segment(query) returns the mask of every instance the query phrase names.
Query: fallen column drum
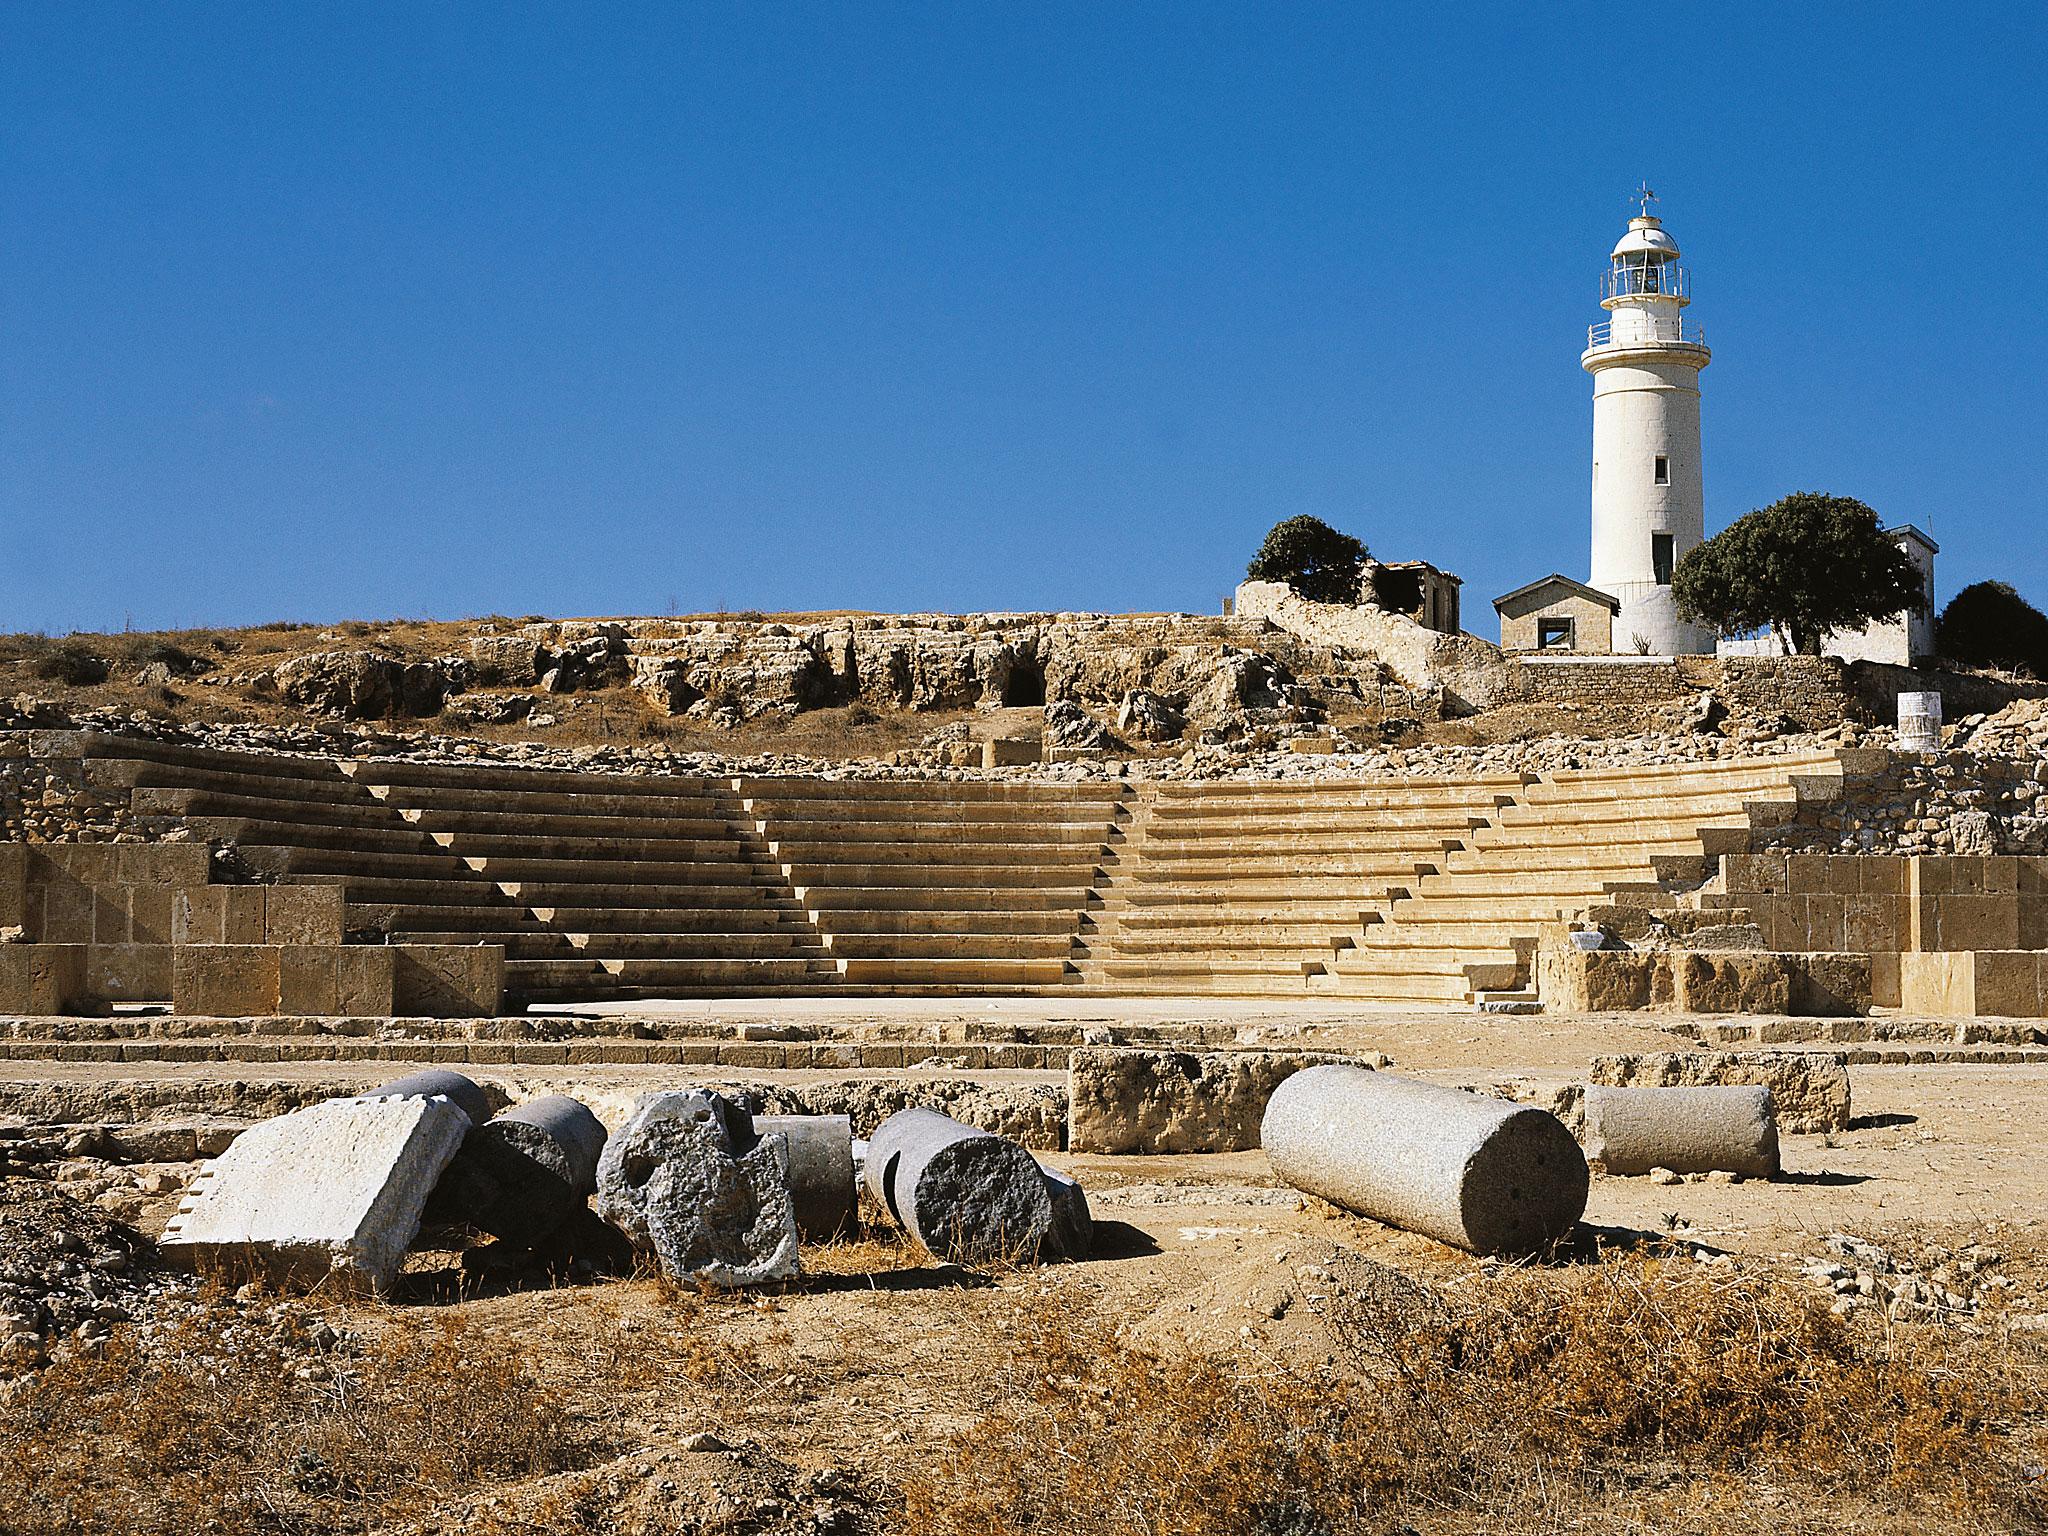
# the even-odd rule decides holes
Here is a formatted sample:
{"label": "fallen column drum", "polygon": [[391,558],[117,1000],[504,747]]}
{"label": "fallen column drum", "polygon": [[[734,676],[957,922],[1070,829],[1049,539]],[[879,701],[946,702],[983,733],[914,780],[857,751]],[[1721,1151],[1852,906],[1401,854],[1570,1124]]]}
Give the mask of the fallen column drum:
{"label": "fallen column drum", "polygon": [[1358,1213],[1477,1253],[1522,1255],[1538,1252],[1568,1232],[1583,1212],[1590,1184],[1586,1159],[1562,1122],[1546,1111],[1378,1071],[1326,1064],[1294,1073],[1275,1090],[1265,1112],[1261,1137],[1272,1168],[1289,1184]]}

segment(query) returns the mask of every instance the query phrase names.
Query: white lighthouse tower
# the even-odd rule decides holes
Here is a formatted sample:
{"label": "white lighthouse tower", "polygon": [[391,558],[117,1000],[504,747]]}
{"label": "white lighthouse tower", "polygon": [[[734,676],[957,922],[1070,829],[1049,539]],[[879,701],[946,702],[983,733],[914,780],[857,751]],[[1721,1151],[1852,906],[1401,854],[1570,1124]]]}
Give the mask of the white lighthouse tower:
{"label": "white lighthouse tower", "polygon": [[1682,317],[1689,300],[1688,272],[1677,264],[1680,249],[1648,209],[1655,196],[1645,184],[1637,193],[1642,208],[1614,249],[1603,282],[1603,305],[1610,318],[1591,327],[1581,365],[1594,377],[1591,585],[1620,601],[1612,632],[1615,651],[1670,655],[1712,652],[1712,634],[1677,617],[1670,582],[1674,564],[1704,538],[1699,373],[1711,359],[1702,334]]}

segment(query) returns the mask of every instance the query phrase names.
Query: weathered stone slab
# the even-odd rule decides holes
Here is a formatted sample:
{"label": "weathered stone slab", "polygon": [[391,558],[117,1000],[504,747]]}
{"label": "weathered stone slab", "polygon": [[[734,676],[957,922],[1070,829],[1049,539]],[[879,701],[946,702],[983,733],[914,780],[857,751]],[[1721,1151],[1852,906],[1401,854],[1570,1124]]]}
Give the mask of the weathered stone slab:
{"label": "weathered stone slab", "polygon": [[1590,1182],[1586,1160],[1564,1124],[1546,1111],[1387,1073],[1326,1064],[1298,1072],[1274,1090],[1261,1132],[1268,1160],[1286,1182],[1350,1210],[1477,1253],[1529,1254],[1540,1251],[1567,1233],[1583,1213]]}
{"label": "weathered stone slab", "polygon": [[1287,1051],[1192,1052],[1120,1047],[1076,1048],[1070,1055],[1068,1148],[1074,1152],[1160,1154],[1249,1150],[1260,1146],[1260,1128],[1268,1100],[1280,1083],[1306,1067],[1335,1064],[1370,1067],[1377,1061],[1334,1053]]}
{"label": "weathered stone slab", "polygon": [[1591,1083],[1619,1087],[1680,1087],[1752,1084],[1770,1089],[1780,1130],[1812,1134],[1847,1129],[1850,1117],[1850,1085],[1845,1055],[1827,1052],[1762,1051],[1650,1053],[1598,1057],[1590,1064]]}
{"label": "weathered stone slab", "polygon": [[1610,1174],[1645,1174],[1658,1167],[1684,1173],[1724,1171],[1760,1178],[1776,1177],[1780,1164],[1776,1119],[1770,1089],[1756,1085],[1670,1088],[1589,1086],[1585,1092],[1583,1145],[1588,1159],[1602,1164]]}
{"label": "weathered stone slab", "polygon": [[329,1280],[345,1288],[388,1292],[418,1228],[426,1200],[470,1127],[468,1116],[441,1098],[349,1098],[329,1100],[251,1127],[200,1172],[158,1244],[165,1256],[195,1268],[257,1274],[299,1285]]}

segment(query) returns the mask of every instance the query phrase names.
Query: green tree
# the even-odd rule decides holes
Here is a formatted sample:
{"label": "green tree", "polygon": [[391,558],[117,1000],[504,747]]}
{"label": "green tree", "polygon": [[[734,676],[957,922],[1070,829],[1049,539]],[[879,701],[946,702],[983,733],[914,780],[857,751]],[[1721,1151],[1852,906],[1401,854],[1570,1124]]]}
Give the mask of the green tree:
{"label": "green tree", "polygon": [[1816,493],[1796,493],[1748,514],[1686,554],[1673,574],[1674,595],[1681,618],[1711,627],[1724,636],[1767,627],[1785,637],[1796,654],[1817,655],[1827,634],[1927,607],[1921,575],[1915,563],[1880,526],[1874,510],[1856,499]]}
{"label": "green tree", "polygon": [[2048,677],[2048,617],[2020,596],[2012,586],[2002,581],[1976,581],[1957,593],[1942,612],[1937,625],[1937,649],[1944,658],[1968,665],[2026,670],[2037,677]]}
{"label": "green tree", "polygon": [[1272,527],[1246,571],[1250,580],[1283,581],[1300,597],[1326,603],[1353,603],[1358,602],[1361,570],[1369,552],[1365,544],[1312,516],[1303,515],[1284,520]]}

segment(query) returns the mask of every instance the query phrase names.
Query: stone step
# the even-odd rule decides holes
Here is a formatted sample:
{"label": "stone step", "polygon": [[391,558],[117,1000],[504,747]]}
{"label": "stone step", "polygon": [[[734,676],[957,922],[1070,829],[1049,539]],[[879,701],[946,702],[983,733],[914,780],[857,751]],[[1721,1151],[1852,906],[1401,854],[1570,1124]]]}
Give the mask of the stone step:
{"label": "stone step", "polygon": [[610,787],[611,781],[594,775],[576,792],[477,788],[364,788],[364,793],[377,795],[380,804],[438,814],[467,815],[486,813],[523,818],[560,816],[571,817],[673,818],[680,820],[721,820],[741,814],[736,799],[722,790],[677,788],[667,792],[622,793]]}
{"label": "stone step", "polygon": [[961,844],[989,847],[1020,845],[1053,848],[1100,845],[1108,839],[1112,823],[1107,819],[1076,821],[1025,819],[965,822],[922,820],[797,820],[773,817],[765,819],[766,835],[784,847],[847,848],[876,844],[914,846]]}
{"label": "stone step", "polygon": [[341,765],[342,772],[361,785],[396,789],[580,793],[597,786],[610,795],[706,796],[724,793],[728,787],[723,780],[688,775],[618,774],[473,762],[435,763],[389,758],[352,760]]}
{"label": "stone step", "polygon": [[893,802],[920,805],[1020,806],[1040,815],[1046,805],[1074,807],[1077,820],[1080,808],[1109,808],[1121,802],[1130,794],[1127,786],[1020,780],[979,781],[975,780],[861,779],[830,780],[795,778],[745,778],[732,781],[731,787],[743,800],[771,805],[786,813],[791,806],[853,801],[879,809]]}
{"label": "stone step", "polygon": [[907,863],[899,864],[783,864],[782,874],[808,904],[811,893],[837,890],[982,888],[1087,889],[1094,866],[1076,866],[1070,863],[1036,865],[942,864]]}
{"label": "stone step", "polygon": [[817,933],[799,930],[735,932],[655,933],[588,933],[537,927],[492,933],[455,931],[440,933],[406,928],[391,930],[395,942],[428,944],[502,943],[509,959],[744,959],[788,957],[799,953],[818,959],[827,953]]}
{"label": "stone step", "polygon": [[907,985],[941,984],[964,988],[981,986],[1062,985],[1070,974],[1066,959],[974,957],[878,958],[850,958],[840,962],[843,978],[850,984]]}
{"label": "stone step", "polygon": [[351,786],[336,786],[342,793],[332,798],[303,794],[298,785],[274,785],[279,792],[273,796],[211,789],[189,788],[139,787],[134,790],[131,805],[139,814],[203,817],[386,828],[403,825],[395,810]]}
{"label": "stone step", "polygon": [[824,935],[823,951],[835,960],[1019,959],[1067,961],[1073,951],[1073,936],[988,933],[908,934],[850,934],[833,931]]}
{"label": "stone step", "polygon": [[1410,850],[1400,853],[1319,854],[1308,860],[1283,853],[1250,855],[1237,858],[1158,857],[1149,852],[1131,868],[1131,879],[1149,885],[1269,881],[1313,871],[1312,878],[1325,883],[1346,875],[1371,885],[1392,881],[1403,881],[1441,865],[1444,850]]}
{"label": "stone step", "polygon": [[933,843],[872,841],[848,844],[803,844],[771,836],[765,845],[772,857],[784,865],[816,870],[877,868],[963,866],[987,869],[1052,870],[1091,873],[1103,856],[1103,843],[1061,844],[944,842]]}
{"label": "stone step", "polygon": [[1149,838],[1170,842],[1340,839],[1360,835],[1396,836],[1407,833],[1458,835],[1489,820],[1484,811],[1460,807],[1447,810],[1360,810],[1315,814],[1310,811],[1262,817],[1153,814],[1145,823]]}
{"label": "stone step", "polygon": [[[1072,913],[1088,902],[1090,888],[1084,884],[992,887],[988,885],[885,885],[869,886],[834,884],[807,888],[802,895],[803,904],[814,913],[834,913],[842,911],[955,913],[1015,911]],[[948,878],[958,877],[959,870],[946,870]]]}
{"label": "stone step", "polygon": [[815,981],[828,985],[835,976],[831,963],[807,957],[741,958],[717,957],[705,959],[677,958],[507,960],[505,967],[507,990],[522,997],[555,994],[596,984],[641,989],[676,989],[674,995],[715,995],[725,989],[747,991],[775,985]]}
{"label": "stone step", "polygon": [[1070,937],[1075,933],[1079,914],[1070,909],[1060,908],[1041,911],[1008,910],[997,913],[985,909],[949,911],[833,910],[821,916],[821,924],[835,936],[895,936],[918,935],[942,936],[984,933],[998,927],[1006,934]]}
{"label": "stone step", "polygon": [[530,815],[515,811],[461,811],[406,806],[395,811],[422,832],[455,834],[459,840],[496,836],[581,839],[649,837],[731,842],[736,836],[753,833],[752,821],[738,815],[695,815],[691,816],[565,813]]}
{"label": "stone step", "polygon": [[746,857],[744,845],[732,834],[709,838],[666,836],[649,828],[650,835],[625,839],[609,835],[585,837],[508,834],[465,834],[421,832],[417,834],[434,845],[467,859],[545,861],[567,865],[596,864],[658,865],[667,867],[728,862]]}

